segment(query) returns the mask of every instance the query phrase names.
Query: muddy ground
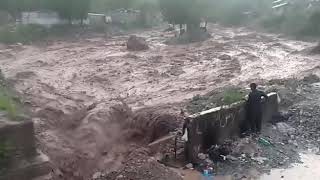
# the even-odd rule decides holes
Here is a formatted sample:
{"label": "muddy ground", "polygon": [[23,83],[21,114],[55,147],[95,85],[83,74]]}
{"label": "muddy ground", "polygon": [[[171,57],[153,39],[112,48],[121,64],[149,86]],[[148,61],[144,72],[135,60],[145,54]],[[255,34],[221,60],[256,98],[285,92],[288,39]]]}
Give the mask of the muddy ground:
{"label": "muddy ground", "polygon": [[[131,152],[146,144],[162,133],[153,134],[152,128],[161,126],[168,119],[175,122],[180,122],[181,118],[177,115],[181,108],[185,107],[189,100],[196,95],[203,95],[216,89],[231,86],[245,87],[252,81],[263,84],[274,79],[301,78],[311,73],[319,74],[320,56],[316,55],[309,55],[305,50],[315,45],[314,43],[290,40],[276,35],[254,32],[244,28],[226,28],[212,24],[209,29],[213,37],[203,42],[184,45],[165,45],[164,42],[174,35],[161,29],[136,32],[134,33],[146,38],[151,48],[146,51],[128,52],[125,46],[128,35],[106,38],[102,35],[71,40],[58,40],[30,45],[17,45],[11,46],[1,45],[0,54],[0,63],[2,71],[9,80],[24,97],[24,103],[31,108],[36,128],[36,134],[39,146],[52,160],[55,172],[53,176],[57,179],[89,179],[97,172],[107,173],[122,168]],[[172,123],[168,131],[177,127],[180,123]]]}

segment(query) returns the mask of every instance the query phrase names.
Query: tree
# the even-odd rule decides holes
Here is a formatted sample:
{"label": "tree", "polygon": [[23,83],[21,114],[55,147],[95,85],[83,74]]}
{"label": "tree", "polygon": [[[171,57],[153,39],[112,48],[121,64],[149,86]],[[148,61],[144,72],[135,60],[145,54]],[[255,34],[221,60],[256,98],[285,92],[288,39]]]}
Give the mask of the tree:
{"label": "tree", "polygon": [[135,2],[134,0],[106,0],[105,3],[106,10],[111,10],[120,9],[122,8],[127,9],[132,8]]}
{"label": "tree", "polygon": [[158,3],[157,5],[157,1],[153,0],[139,0],[135,3],[134,8],[140,10],[140,14],[139,21],[140,25],[144,26],[145,27],[149,27],[159,22],[157,18],[160,13]]}
{"label": "tree", "polygon": [[46,7],[47,5],[47,9],[50,9],[58,12],[61,17],[69,20],[70,24],[74,19],[78,20],[82,20],[81,21],[87,17],[87,14],[89,10],[90,4],[90,0],[57,0],[51,1],[53,0],[47,0]]}
{"label": "tree", "polygon": [[24,7],[24,1],[14,0],[0,0],[0,9],[8,12],[12,17],[17,18],[19,14],[19,12],[21,12]]}
{"label": "tree", "polygon": [[169,22],[171,24],[179,24],[181,28],[182,24],[186,24],[187,26],[187,31],[192,31],[196,28],[200,28],[201,18],[202,18],[206,16],[206,4],[209,2],[206,0],[160,0],[159,2],[162,14],[163,14],[165,20]]}
{"label": "tree", "polygon": [[75,19],[79,19],[81,20],[81,24],[83,24],[83,20],[86,18],[87,18],[88,13],[90,5],[90,1],[88,0],[72,0],[73,4],[72,5],[73,12],[72,10],[72,18]]}

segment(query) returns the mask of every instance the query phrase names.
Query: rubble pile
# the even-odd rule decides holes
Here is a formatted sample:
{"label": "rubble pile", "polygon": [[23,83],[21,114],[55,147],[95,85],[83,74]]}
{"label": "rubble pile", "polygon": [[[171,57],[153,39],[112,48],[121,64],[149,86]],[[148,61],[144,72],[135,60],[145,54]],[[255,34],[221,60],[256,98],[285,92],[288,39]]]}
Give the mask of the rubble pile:
{"label": "rubble pile", "polygon": [[165,166],[159,163],[155,158],[151,157],[148,156],[148,150],[142,148],[133,152],[128,158],[128,160],[123,168],[120,170],[109,174],[104,177],[98,178],[95,180],[129,180],[127,179],[140,180],[182,180],[182,177],[180,176],[172,170]]}
{"label": "rubble pile", "polygon": [[316,153],[320,153],[319,149],[320,145],[320,136],[319,132],[320,128],[320,124],[319,120],[320,114],[320,106],[313,106],[309,107],[299,107],[302,109],[294,108],[290,110],[293,114],[294,115],[289,118],[289,123],[293,125],[292,126],[296,127],[296,131],[291,136],[291,142],[298,142],[302,145],[307,145],[308,150],[312,149],[316,149]]}
{"label": "rubble pile", "polygon": [[[285,168],[294,163],[299,162],[299,156],[296,150],[294,145],[290,144],[285,144],[286,139],[279,139],[275,136],[279,135],[279,132],[275,132],[275,135],[271,137],[255,136],[250,136],[245,138],[239,139],[230,140],[227,144],[220,145],[216,145],[209,149],[207,154],[199,154],[199,159],[201,159],[200,167],[203,166],[209,166],[213,167],[216,174],[221,175],[233,175],[237,179],[247,175],[249,170],[253,168],[260,173],[268,173],[271,169],[280,167]],[[262,140],[263,140],[268,143],[263,143]],[[278,131],[275,128],[274,131]]]}

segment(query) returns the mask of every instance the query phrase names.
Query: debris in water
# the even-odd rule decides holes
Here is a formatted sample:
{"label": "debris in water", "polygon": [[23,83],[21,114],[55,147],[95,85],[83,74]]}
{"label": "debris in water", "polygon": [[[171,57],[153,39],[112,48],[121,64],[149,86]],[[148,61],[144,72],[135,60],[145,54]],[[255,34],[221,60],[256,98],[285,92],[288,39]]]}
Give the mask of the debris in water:
{"label": "debris in water", "polygon": [[264,138],[259,138],[258,143],[259,141],[259,144],[266,146],[271,146],[272,145],[270,141]]}
{"label": "debris in water", "polygon": [[101,172],[97,172],[93,174],[92,179],[95,180],[100,179],[98,178],[102,177],[102,173]]}
{"label": "debris in water", "polygon": [[193,167],[192,163],[190,163],[186,165],[186,168],[191,169],[193,169]]}
{"label": "debris in water", "polygon": [[207,155],[202,153],[200,153],[199,152],[198,157],[200,160],[205,160]]}
{"label": "debris in water", "polygon": [[140,51],[149,49],[149,45],[148,47],[146,40],[144,38],[135,36],[136,35],[131,35],[128,40],[127,43],[127,49],[133,51]]}

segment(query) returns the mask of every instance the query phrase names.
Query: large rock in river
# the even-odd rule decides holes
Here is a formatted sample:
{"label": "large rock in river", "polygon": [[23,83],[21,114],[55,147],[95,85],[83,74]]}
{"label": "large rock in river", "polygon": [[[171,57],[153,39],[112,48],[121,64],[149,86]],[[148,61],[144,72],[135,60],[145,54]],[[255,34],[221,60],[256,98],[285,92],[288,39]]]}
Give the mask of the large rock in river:
{"label": "large rock in river", "polygon": [[133,51],[140,51],[149,49],[149,47],[145,39],[141,37],[138,37],[134,35],[131,35],[128,40],[127,43],[127,49]]}

